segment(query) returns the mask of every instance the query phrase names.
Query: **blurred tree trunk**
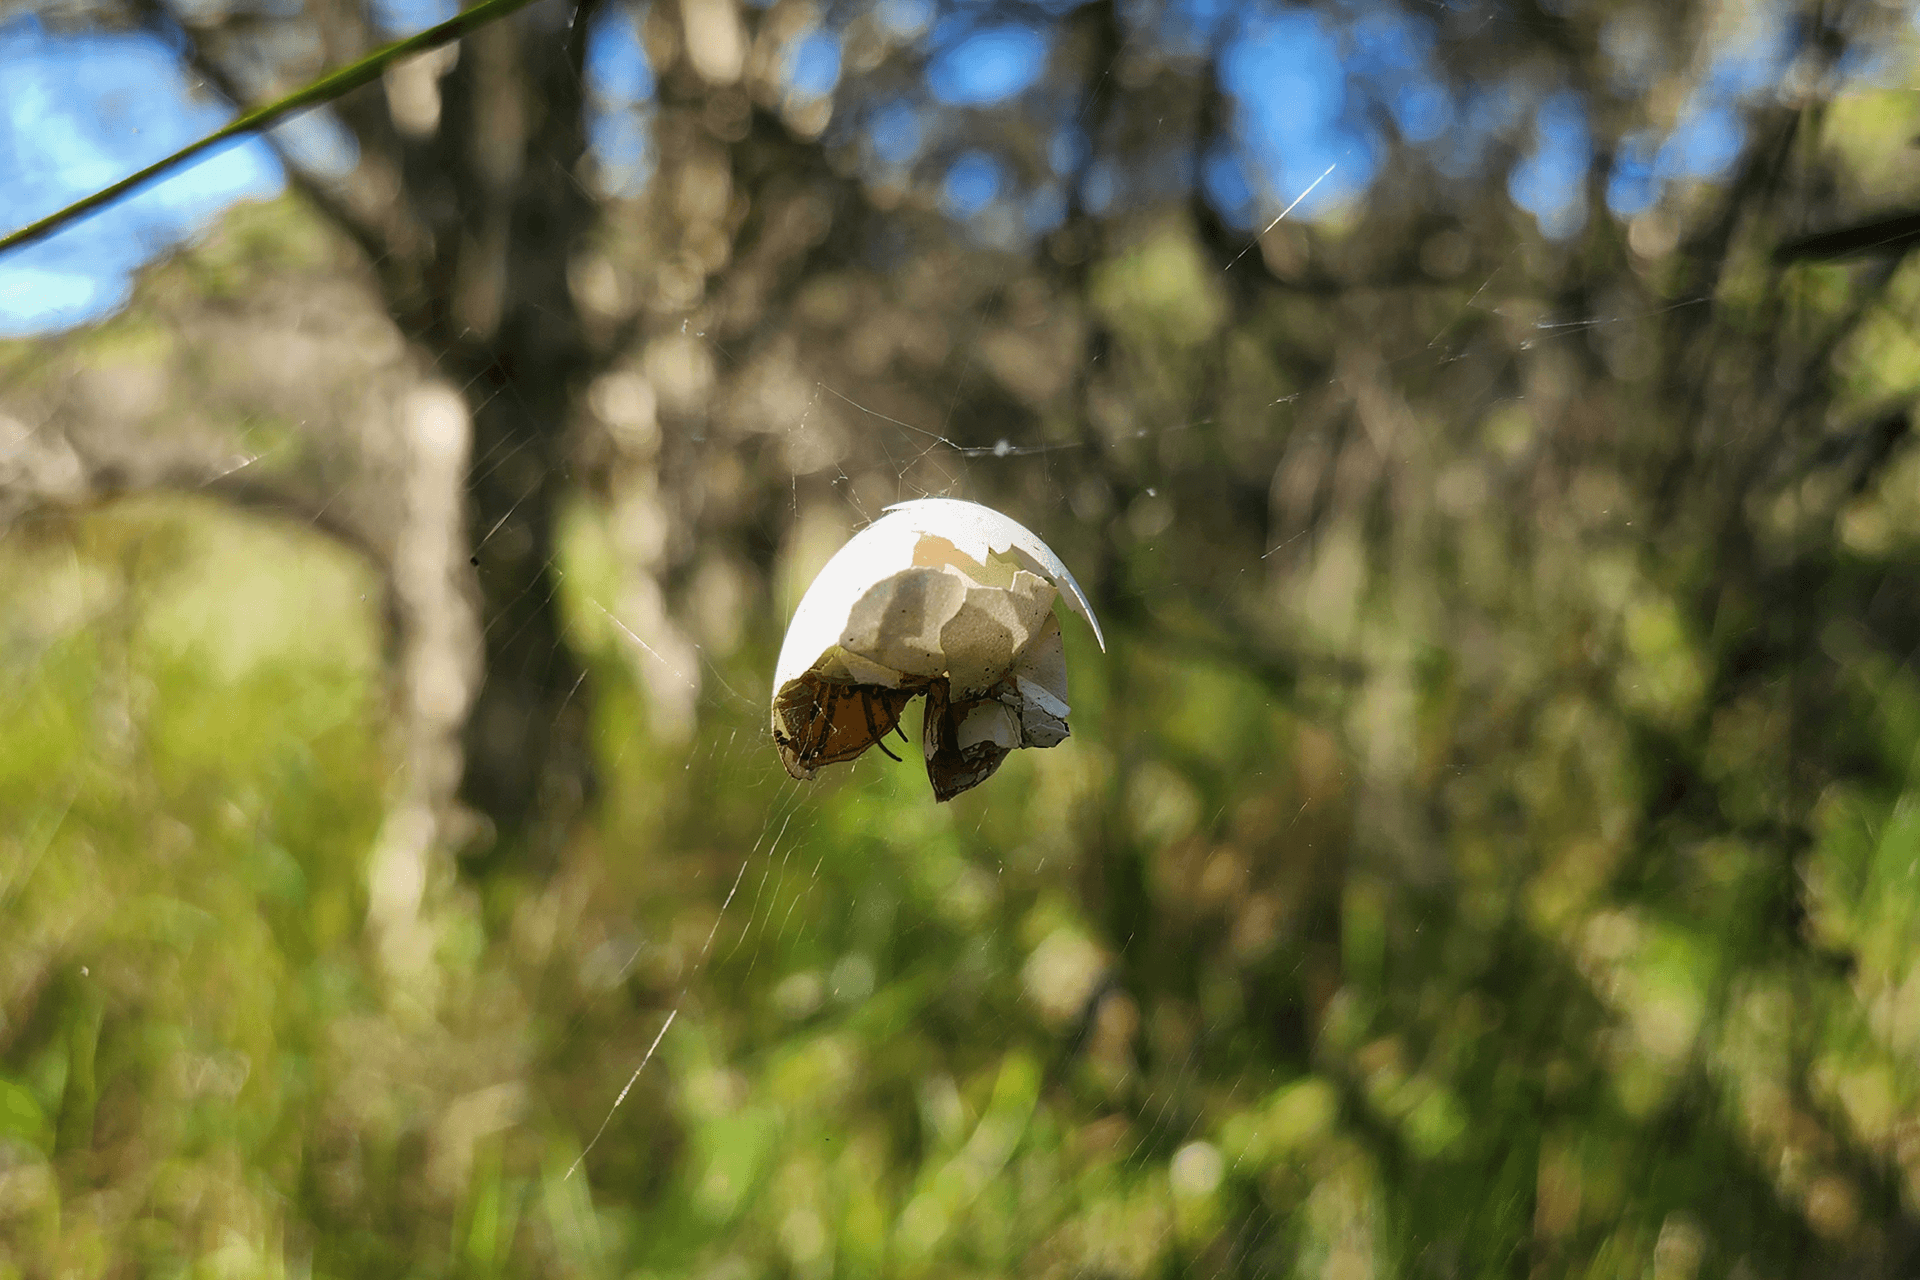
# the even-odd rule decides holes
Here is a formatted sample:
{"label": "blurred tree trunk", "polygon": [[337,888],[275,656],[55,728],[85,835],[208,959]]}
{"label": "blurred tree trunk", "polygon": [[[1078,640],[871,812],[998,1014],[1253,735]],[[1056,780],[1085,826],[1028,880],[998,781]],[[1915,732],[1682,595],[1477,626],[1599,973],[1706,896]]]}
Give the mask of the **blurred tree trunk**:
{"label": "blurred tree trunk", "polygon": [[[289,180],[360,246],[373,266],[386,307],[417,350],[463,396],[471,421],[464,528],[484,648],[483,674],[464,717],[457,788],[442,776],[430,783],[435,810],[457,797],[489,827],[473,845],[513,858],[550,849],[592,792],[582,668],[562,638],[553,565],[555,507],[567,474],[570,408],[595,359],[568,284],[568,261],[597,212],[579,171],[587,148],[583,62],[586,32],[598,0],[565,6],[549,0],[447,47],[390,69],[383,85],[351,93],[334,105],[358,147],[357,165],[342,181],[316,177],[288,159]],[[148,0],[148,19],[186,29],[196,67],[237,103],[287,89],[317,67],[263,67],[244,26],[204,25]],[[320,63],[334,67],[361,55],[380,40],[357,0],[323,0],[307,9],[320,37]],[[396,609],[402,628],[425,609],[446,609],[453,599],[443,593]]]}
{"label": "blurred tree trunk", "polygon": [[[473,37],[448,82],[436,170],[452,176],[460,198],[436,241],[459,237],[450,279],[443,273],[449,246],[440,247],[443,285],[430,300],[429,346],[447,353],[447,365],[473,407],[473,450],[467,486],[472,560],[478,572],[484,639],[485,672],[465,732],[461,799],[490,820],[508,848],[557,835],[592,790],[584,701],[577,697],[585,673],[562,638],[553,562],[555,510],[568,467],[566,440],[571,404],[593,360],[568,284],[568,260],[594,216],[593,202],[577,172],[586,147],[581,61],[584,40],[553,29],[532,33],[503,22]],[[591,3],[575,14],[573,33],[581,36]]]}
{"label": "blurred tree trunk", "polygon": [[[589,106],[583,70],[587,36],[600,0],[545,0],[458,43],[389,68],[384,83],[348,94],[333,105],[359,150],[354,171],[337,181],[287,163],[290,182],[359,245],[374,270],[384,304],[413,346],[463,398],[472,421],[464,516],[485,665],[460,735],[458,786],[437,782],[436,810],[456,798],[490,827],[468,850],[542,858],[593,794],[585,671],[564,639],[554,565],[556,507],[568,486],[601,487],[589,462],[574,476],[576,407],[596,373],[670,331],[684,332],[687,314],[644,304],[625,323],[585,315],[570,286],[570,268],[606,209],[585,182]],[[652,181],[658,220],[641,239],[714,278],[688,306],[711,302],[723,337],[742,339],[824,258],[840,262],[858,251],[857,184],[832,170],[817,139],[793,131],[747,89],[751,26],[728,0],[656,12],[660,170]],[[196,68],[235,102],[256,101],[364,54],[380,40],[359,0],[317,0],[303,14],[318,36],[316,57],[298,65],[271,61],[235,18],[200,24],[165,0],[143,0],[150,21],[185,31]],[[654,622],[671,634],[663,586],[680,574],[702,527],[705,401],[662,408],[663,450],[637,463],[658,475],[658,486],[625,474],[623,486],[656,495],[668,547],[629,550]],[[698,665],[676,634],[652,635],[680,697]],[[403,628],[431,602],[395,610]]]}

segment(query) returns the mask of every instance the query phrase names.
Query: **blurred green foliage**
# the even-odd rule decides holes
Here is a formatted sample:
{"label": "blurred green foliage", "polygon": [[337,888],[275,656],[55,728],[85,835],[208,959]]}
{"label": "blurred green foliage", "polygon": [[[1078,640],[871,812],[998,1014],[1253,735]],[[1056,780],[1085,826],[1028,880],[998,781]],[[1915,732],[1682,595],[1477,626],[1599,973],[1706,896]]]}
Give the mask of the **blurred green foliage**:
{"label": "blurred green foliage", "polygon": [[352,955],[365,907],[360,867],[379,820],[383,780],[369,573],[348,554],[311,534],[260,526],[209,502],[139,500],[0,540],[4,586],[5,738],[0,758],[4,1003],[3,1128],[10,1153],[1,1194],[10,1267],[38,1275],[124,1265],[168,1270],[178,1258],[218,1258],[242,1272],[277,1266],[285,1232],[284,1191],[300,1173],[316,1104],[326,1095],[333,1029],[378,1005]]}

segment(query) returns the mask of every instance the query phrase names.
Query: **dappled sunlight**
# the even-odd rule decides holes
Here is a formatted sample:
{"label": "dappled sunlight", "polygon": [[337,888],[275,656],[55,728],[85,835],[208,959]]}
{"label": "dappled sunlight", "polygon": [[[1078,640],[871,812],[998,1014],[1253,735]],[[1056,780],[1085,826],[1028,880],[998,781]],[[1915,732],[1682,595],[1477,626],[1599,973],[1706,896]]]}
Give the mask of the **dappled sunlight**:
{"label": "dappled sunlight", "polygon": [[[1770,5],[1508,11],[1480,5],[683,4],[534,7],[377,71],[294,132],[232,150],[1,262],[0,438],[0,1274],[890,1276],[1907,1275],[1920,1205],[1920,733],[1916,325],[1913,24],[1864,5],[1813,17]],[[149,36],[100,7],[0,26],[0,126],[25,168],[0,178],[0,218],[22,224],[224,119],[214,97],[265,98],[453,12],[438,3],[165,6]]]}

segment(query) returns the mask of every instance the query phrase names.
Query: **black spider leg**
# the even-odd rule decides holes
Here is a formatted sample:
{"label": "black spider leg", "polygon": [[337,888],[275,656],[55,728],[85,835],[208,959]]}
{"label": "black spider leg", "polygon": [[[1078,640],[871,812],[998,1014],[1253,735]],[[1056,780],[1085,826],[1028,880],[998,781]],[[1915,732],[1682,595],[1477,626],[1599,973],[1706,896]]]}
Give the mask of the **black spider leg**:
{"label": "black spider leg", "polygon": [[[803,743],[800,758],[803,764],[810,765],[815,758],[824,751],[826,737],[831,734],[833,707],[839,686],[826,682],[822,696],[816,698],[814,715],[808,727],[807,736]],[[815,732],[824,717],[826,724],[825,731],[816,736]]]}
{"label": "black spider leg", "polygon": [[[878,728],[872,697],[863,700],[863,709],[869,730],[872,735],[872,744],[878,746],[881,751],[897,763],[902,759],[893,753],[884,743],[885,731]],[[896,728],[899,723],[896,718]]]}

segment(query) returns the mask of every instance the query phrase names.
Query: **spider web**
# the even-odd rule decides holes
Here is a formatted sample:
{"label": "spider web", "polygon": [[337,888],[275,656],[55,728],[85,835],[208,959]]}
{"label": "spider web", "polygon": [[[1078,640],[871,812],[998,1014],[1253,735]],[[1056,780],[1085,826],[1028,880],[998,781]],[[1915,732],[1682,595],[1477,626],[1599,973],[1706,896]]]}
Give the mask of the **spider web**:
{"label": "spider web", "polygon": [[[636,659],[700,699],[691,751],[701,768],[721,771],[729,789],[760,797],[764,815],[743,853],[720,854],[710,884],[719,901],[707,933],[670,995],[640,1019],[641,1030],[656,1027],[569,1172],[574,1174],[619,1124],[619,1111],[650,1072],[671,1071],[661,1046],[689,1026],[718,972],[738,973],[741,984],[766,969],[760,990],[803,992],[816,980],[823,996],[798,1022],[831,1016],[837,999],[847,1000],[848,1013],[883,995],[899,971],[855,945],[837,959],[807,955],[837,945],[819,911],[823,874],[840,858],[822,804],[841,807],[880,829],[898,820],[902,807],[924,807],[935,825],[963,838],[962,864],[1004,886],[1011,874],[1033,886],[1051,871],[1073,884],[1075,857],[1064,850],[1036,850],[988,829],[1001,805],[1018,814],[1033,803],[1030,773],[1052,764],[1022,752],[968,804],[933,810],[913,756],[896,765],[875,752],[802,785],[779,776],[766,720],[766,671],[747,674],[694,641],[697,670],[671,659],[619,620],[606,601],[588,594],[589,609],[611,622]],[[862,467],[836,462],[822,471],[789,471],[787,514],[796,529],[809,505],[850,534],[876,518],[884,502],[920,497],[1040,493],[1047,501],[1009,512],[1049,537],[1072,521],[1074,490],[1092,472],[1088,457],[1215,428],[1211,419],[1145,422],[1119,438],[1021,441],[958,413],[970,381],[991,377],[964,351],[940,421],[924,424],[893,415],[828,380],[815,380],[792,432],[804,437],[825,405],[848,416]],[[1221,1116],[1285,1085],[1288,1069],[1232,1054],[1217,1062],[1204,1022],[1181,1051],[1148,1070],[1124,1110],[1131,1118],[1121,1164],[1133,1168],[1150,1152],[1190,1184],[1210,1188],[1236,1175],[1241,1155],[1226,1163],[1209,1131]],[[1091,933],[1096,967],[1031,952],[1015,982],[1032,1002],[1061,1004],[1051,1015],[1060,1060],[1069,1063],[1121,1015],[1112,1014],[1133,936],[1102,938],[1084,920],[1054,936]],[[1226,593],[1297,578],[1311,564],[1319,529],[1304,527],[1212,567],[1201,581],[1159,581],[1131,593],[1149,611],[1221,608]],[[1471,319],[1489,319],[1508,261],[1489,267],[1424,345],[1388,354],[1388,369],[1432,372],[1463,358]],[[1529,352],[1584,339],[1596,330],[1650,326],[1668,311],[1707,301],[1689,298],[1625,315],[1539,316],[1518,348]],[[1238,1216],[1225,1239],[1228,1256],[1249,1257],[1282,1226],[1258,1208]],[[1270,401],[1278,434],[1289,429],[1282,416],[1306,396],[1353,393],[1337,376]],[[1480,421],[1509,397],[1489,384],[1478,398],[1454,406],[1460,424]],[[1099,659],[1081,634],[1073,641],[1075,681],[1099,680]],[[1053,753],[1067,762],[1099,744],[1076,719],[1077,734]],[[1179,486],[1176,464],[1140,491],[1149,503]],[[1181,538],[1184,523],[1177,513],[1149,537]],[[1171,1248],[1178,1228],[1171,1221],[1158,1229],[1156,1248]],[[1222,270],[1248,269],[1253,239]],[[794,575],[781,614],[790,614],[805,573]],[[892,490],[876,499],[872,482],[876,463]],[[723,345],[698,332],[723,364],[732,360]],[[1311,797],[1291,807],[1294,825],[1314,803]],[[1270,234],[1295,205],[1263,227]],[[1221,821],[1226,801],[1201,826]],[[1049,981],[1072,995],[1048,994]],[[911,932],[896,943],[911,952]]]}

